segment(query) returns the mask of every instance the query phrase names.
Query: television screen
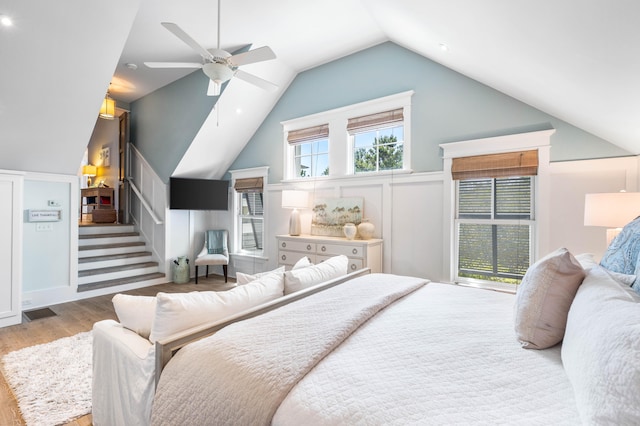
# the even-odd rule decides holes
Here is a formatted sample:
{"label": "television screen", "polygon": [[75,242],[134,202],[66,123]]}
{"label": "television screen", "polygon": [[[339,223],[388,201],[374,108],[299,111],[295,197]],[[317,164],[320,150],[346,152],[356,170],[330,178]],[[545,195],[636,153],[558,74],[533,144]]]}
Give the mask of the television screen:
{"label": "television screen", "polygon": [[195,210],[228,210],[228,195],[229,181],[225,180],[196,179],[192,178],[178,178],[170,177],[170,209]]}

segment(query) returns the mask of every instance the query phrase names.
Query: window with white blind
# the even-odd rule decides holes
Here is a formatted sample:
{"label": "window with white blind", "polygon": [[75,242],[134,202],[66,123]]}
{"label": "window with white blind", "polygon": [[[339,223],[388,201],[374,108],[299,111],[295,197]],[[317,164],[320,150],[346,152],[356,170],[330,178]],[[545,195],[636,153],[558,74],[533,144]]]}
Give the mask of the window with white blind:
{"label": "window with white blind", "polygon": [[531,262],[532,246],[532,228],[534,224],[533,209],[534,177],[530,176],[516,177],[492,178],[459,180],[457,184],[457,215],[456,219],[457,241],[456,249],[457,257],[457,279],[461,281],[491,281],[515,284],[520,282]]}

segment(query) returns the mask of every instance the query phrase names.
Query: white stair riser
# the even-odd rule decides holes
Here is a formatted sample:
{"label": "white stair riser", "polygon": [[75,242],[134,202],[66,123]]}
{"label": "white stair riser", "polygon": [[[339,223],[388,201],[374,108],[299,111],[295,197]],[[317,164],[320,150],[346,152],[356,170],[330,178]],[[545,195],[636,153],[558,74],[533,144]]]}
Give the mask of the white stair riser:
{"label": "white stair riser", "polygon": [[79,257],[81,258],[97,256],[106,255],[116,254],[131,253],[142,251],[144,251],[146,246],[144,245],[134,245],[136,246],[131,246],[111,248],[106,248],[90,250],[79,250]]}
{"label": "white stair riser", "polygon": [[119,226],[85,226],[79,227],[79,235],[85,235],[104,234],[126,232],[134,232],[134,228],[133,225],[123,225]]}
{"label": "white stair riser", "polygon": [[125,236],[123,237],[109,237],[81,239],[79,241],[79,247],[85,246],[92,245],[115,244],[133,242],[137,242],[141,241],[140,236]]}
{"label": "white stair riser", "polygon": [[79,263],[78,270],[80,271],[121,265],[125,265],[137,263],[148,262],[153,261],[153,257],[150,255],[146,256],[139,256],[128,258],[124,258],[83,263]]}
{"label": "white stair riser", "polygon": [[78,283],[79,285],[121,278],[130,277],[135,275],[139,275],[157,272],[159,273],[158,266],[151,266],[153,267],[148,267],[132,269],[102,274],[92,275],[78,278]]}

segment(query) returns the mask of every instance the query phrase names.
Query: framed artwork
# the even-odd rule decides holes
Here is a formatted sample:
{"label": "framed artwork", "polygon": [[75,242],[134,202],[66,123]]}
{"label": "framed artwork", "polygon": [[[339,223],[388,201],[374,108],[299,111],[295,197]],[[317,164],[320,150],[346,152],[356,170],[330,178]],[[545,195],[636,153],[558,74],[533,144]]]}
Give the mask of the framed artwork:
{"label": "framed artwork", "polygon": [[311,234],[321,236],[344,237],[343,230],[343,226],[347,223],[353,223],[357,225],[362,221],[363,209],[363,198],[332,198],[328,199],[315,199],[313,205],[313,211],[311,227]]}
{"label": "framed artwork", "polygon": [[102,148],[99,154],[100,161],[101,159],[102,161],[102,166],[105,167],[109,167],[110,165],[110,149],[111,148],[107,147],[106,148]]}

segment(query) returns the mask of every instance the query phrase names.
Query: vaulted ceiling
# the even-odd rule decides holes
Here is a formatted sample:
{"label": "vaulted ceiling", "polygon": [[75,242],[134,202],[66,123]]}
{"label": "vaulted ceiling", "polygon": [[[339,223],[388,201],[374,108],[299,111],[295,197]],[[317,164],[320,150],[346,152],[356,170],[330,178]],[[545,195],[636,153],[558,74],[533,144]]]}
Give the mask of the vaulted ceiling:
{"label": "vaulted ceiling", "polygon": [[[557,1],[493,0],[270,0],[221,0],[221,48],[231,51],[251,44],[253,48],[268,45],[276,52],[277,60],[242,67],[247,71],[280,85],[281,92],[268,95],[240,80],[237,98],[228,103],[242,103],[244,97],[267,96],[263,109],[243,119],[257,124],[297,73],[386,40],[394,42],[598,136],[633,153],[640,155],[640,39],[637,24],[640,13],[640,2],[633,0],[569,0]],[[61,158],[53,141],[78,146],[87,143],[102,96],[111,82],[111,94],[120,101],[130,102],[193,71],[146,69],[144,61],[199,61],[192,50],[159,24],[173,21],[207,49],[217,46],[217,4],[210,0],[115,0],[103,4],[81,0],[0,2],[0,13],[14,17],[14,27],[0,28],[0,168],[74,173],[80,158]],[[125,64],[138,65],[134,71]]]}

